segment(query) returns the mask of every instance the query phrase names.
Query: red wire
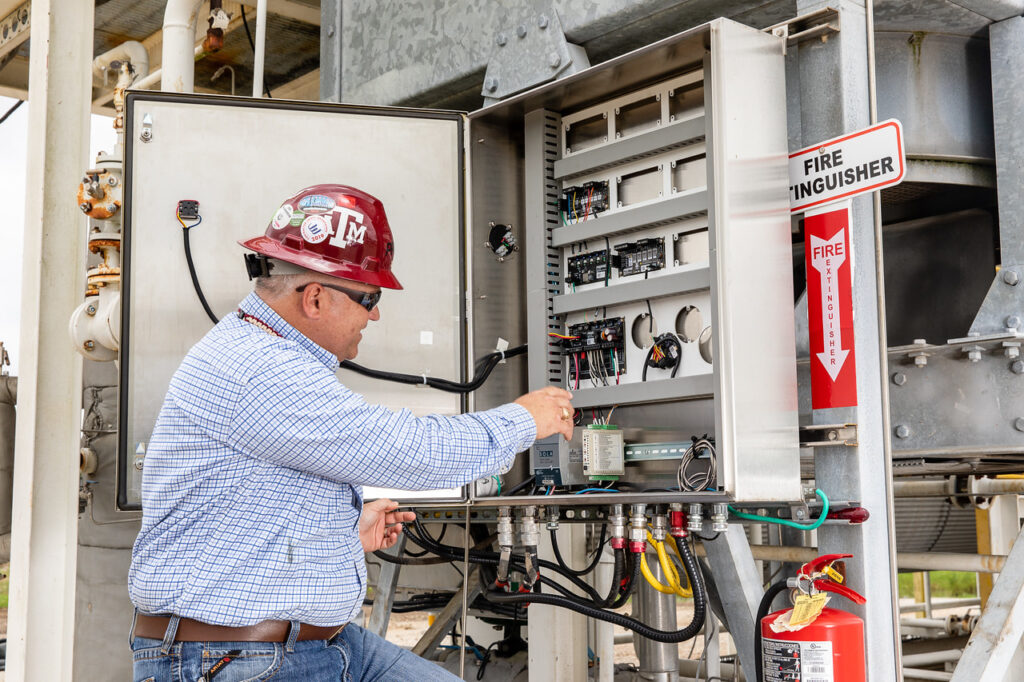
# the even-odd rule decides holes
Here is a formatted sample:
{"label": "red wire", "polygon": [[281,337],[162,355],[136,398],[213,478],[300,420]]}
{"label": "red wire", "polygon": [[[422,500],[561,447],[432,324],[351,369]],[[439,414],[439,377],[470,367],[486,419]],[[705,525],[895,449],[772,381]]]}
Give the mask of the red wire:
{"label": "red wire", "polygon": [[574,390],[577,390],[579,388],[580,376],[579,359],[578,354],[574,354],[575,374],[575,383]]}

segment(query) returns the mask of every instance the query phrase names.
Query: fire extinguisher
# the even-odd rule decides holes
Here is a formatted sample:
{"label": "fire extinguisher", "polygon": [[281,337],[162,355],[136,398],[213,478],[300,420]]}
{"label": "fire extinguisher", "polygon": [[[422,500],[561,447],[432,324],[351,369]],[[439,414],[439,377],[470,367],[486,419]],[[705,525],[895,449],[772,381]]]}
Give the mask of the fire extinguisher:
{"label": "fire extinguisher", "polygon": [[[857,616],[840,610],[821,606],[825,592],[837,594],[859,604],[867,602],[864,597],[843,584],[843,575],[832,566],[836,561],[853,556],[849,554],[828,554],[802,565],[797,577],[775,583],[766,592],[759,606],[755,646],[758,667],[757,678],[758,682],[866,682],[866,670],[863,620]],[[767,614],[775,597],[786,589],[797,589],[796,607]]]}

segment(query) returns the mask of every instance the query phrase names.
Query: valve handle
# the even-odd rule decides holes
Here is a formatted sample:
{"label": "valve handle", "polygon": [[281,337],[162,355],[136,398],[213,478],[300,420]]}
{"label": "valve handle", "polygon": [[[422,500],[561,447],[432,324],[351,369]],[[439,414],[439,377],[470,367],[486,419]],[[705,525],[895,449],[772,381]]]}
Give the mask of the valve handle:
{"label": "valve handle", "polygon": [[803,575],[811,575],[815,573],[820,573],[822,568],[833,563],[838,560],[846,558],[851,558],[853,554],[827,554],[818,557],[811,561],[804,564],[801,568],[799,573]]}

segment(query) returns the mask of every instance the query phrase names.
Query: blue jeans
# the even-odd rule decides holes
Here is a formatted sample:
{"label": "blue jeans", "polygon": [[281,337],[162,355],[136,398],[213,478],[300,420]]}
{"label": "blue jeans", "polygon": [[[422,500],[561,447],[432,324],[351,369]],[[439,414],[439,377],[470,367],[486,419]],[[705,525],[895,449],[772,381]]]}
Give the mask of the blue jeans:
{"label": "blue jeans", "polygon": [[[276,682],[357,682],[362,681],[447,682],[460,680],[436,665],[351,623],[331,640],[296,641],[299,628],[294,627],[286,643],[258,642],[174,642],[171,626],[164,641],[137,637],[132,642],[134,682],[250,682],[272,679]],[[210,680],[205,676],[219,663],[219,667]],[[230,655],[230,662],[221,662]]]}

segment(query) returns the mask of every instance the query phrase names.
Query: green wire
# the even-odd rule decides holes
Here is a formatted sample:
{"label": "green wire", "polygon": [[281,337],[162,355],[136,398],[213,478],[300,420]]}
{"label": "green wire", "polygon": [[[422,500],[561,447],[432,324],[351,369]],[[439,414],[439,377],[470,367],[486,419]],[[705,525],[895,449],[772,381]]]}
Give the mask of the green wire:
{"label": "green wire", "polygon": [[816,529],[822,525],[826,519],[829,512],[830,507],[828,498],[822,490],[816,488],[815,493],[821,499],[823,507],[819,518],[815,521],[808,524],[804,524],[787,519],[783,519],[741,512],[730,505],[729,510],[734,516],[743,519],[778,524],[802,530],[812,530]]}
{"label": "green wire", "polygon": [[494,479],[497,484],[497,495],[501,496],[501,481],[498,475],[492,475],[493,480]]}

